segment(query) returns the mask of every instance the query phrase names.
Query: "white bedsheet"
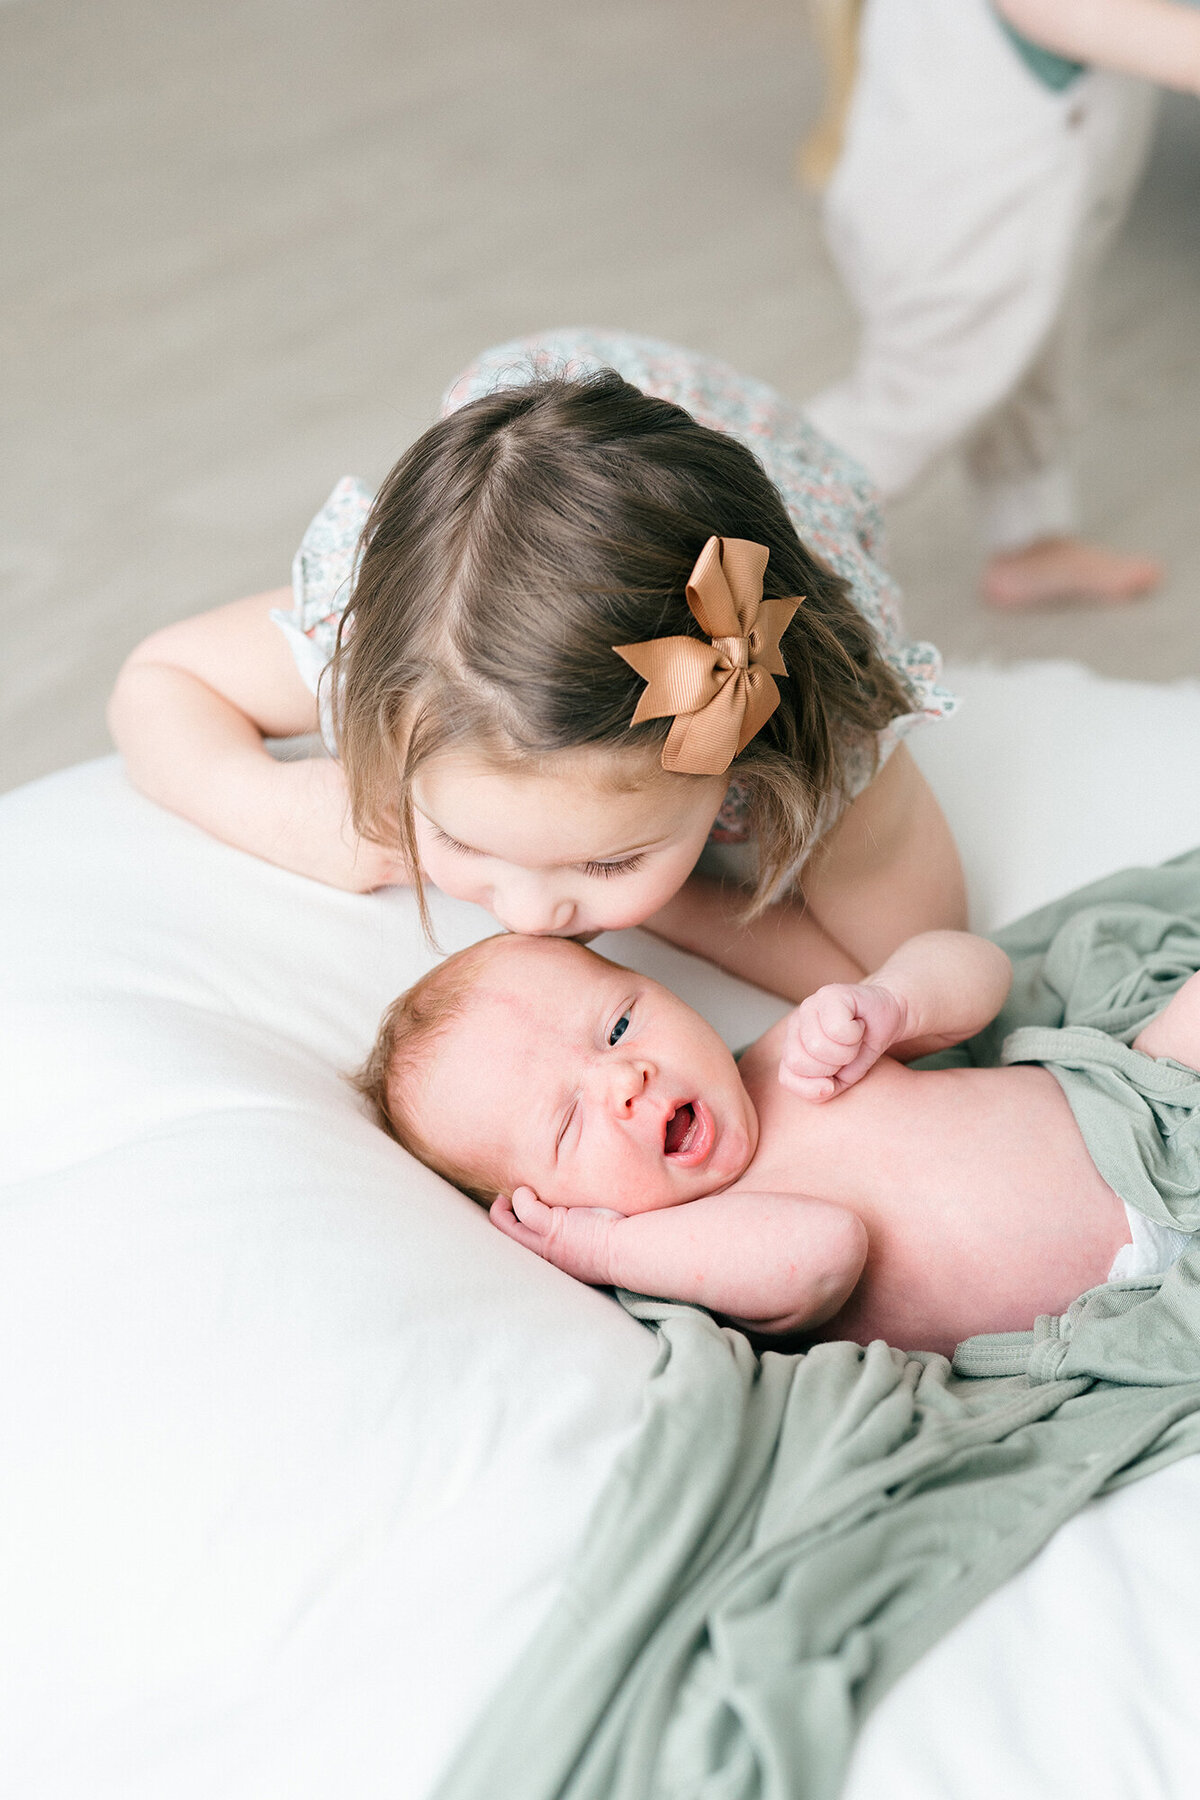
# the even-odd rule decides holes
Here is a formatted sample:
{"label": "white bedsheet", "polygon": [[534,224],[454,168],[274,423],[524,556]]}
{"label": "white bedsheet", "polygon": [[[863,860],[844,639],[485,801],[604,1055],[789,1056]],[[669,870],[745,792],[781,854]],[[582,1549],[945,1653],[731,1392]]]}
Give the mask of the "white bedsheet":
{"label": "white bedsheet", "polygon": [[[365,1052],[381,1005],[429,963],[407,895],[343,896],[229,851],[133,795],[112,760],[70,771],[0,800],[0,1369],[0,1794],[22,1800],[418,1800],[549,1602],[599,1488],[634,1423],[651,1345],[630,1319],[501,1238],[478,1210],[414,1164],[367,1123],[338,1073]],[[1198,1784],[1200,1464],[1192,1460],[1091,1508],[912,1672],[870,1722],[853,1768],[852,1800],[976,1800],[976,1796],[1189,1796]],[[1061,665],[954,673],[969,706],[916,745],[965,846],[978,924],[990,925],[1126,861],[1156,860],[1200,840],[1200,688],[1113,684]],[[740,1043],[778,1014],[777,1004],[634,932],[600,946],[665,976]],[[474,908],[437,904],[446,949],[491,929]]]}

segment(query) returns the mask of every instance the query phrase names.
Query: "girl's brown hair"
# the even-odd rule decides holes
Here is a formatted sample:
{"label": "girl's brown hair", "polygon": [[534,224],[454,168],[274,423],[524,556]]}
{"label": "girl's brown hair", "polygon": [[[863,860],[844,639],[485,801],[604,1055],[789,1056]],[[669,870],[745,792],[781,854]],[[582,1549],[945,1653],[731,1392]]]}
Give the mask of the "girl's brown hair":
{"label": "girl's brown hair", "polygon": [[583,746],[645,753],[665,741],[670,719],[629,726],[643,683],[611,647],[666,635],[701,635],[684,591],[698,554],[711,534],[753,540],[769,549],[763,596],[806,596],[780,645],[788,671],[777,711],[729,768],[748,793],[760,864],[748,917],[767,905],[847,798],[842,753],[849,738],[868,739],[913,704],[841,580],[801,544],[780,496],[751,452],[734,437],[702,426],[680,407],[640,392],[612,371],[581,379],[547,378],[478,398],[431,427],[396,464],[376,499],[364,529],[361,560],[329,673],[334,723],[357,831],[378,841],[399,842],[421,896],[412,796],[414,778],[431,756],[468,743],[501,766],[537,763]]}

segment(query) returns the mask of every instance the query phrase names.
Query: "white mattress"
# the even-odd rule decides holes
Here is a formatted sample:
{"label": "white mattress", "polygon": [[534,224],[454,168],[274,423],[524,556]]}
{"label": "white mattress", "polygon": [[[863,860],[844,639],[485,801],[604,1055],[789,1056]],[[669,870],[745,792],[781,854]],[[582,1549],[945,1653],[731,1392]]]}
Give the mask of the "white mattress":
{"label": "white mattress", "polygon": [[[230,851],[133,795],[111,759],[70,771],[0,799],[0,1146],[0,1695],[0,1793],[11,1800],[421,1800],[480,1704],[537,1626],[636,1415],[652,1344],[613,1304],[531,1258],[370,1126],[338,1074],[365,1052],[381,1005],[429,963],[408,895],[344,896]],[[1198,1790],[1200,1464],[1193,1459],[1092,1507],[904,1679],[868,1725],[850,1777],[853,1800],[1186,1796]],[[1107,683],[1063,664],[953,673],[969,705],[916,745],[965,847],[977,924],[992,924],[1124,862],[1160,859],[1200,840],[1200,688]],[[634,932],[601,947],[666,977],[739,1043],[777,1016],[778,1004]],[[435,910],[445,949],[492,928],[475,909],[442,901]]]}

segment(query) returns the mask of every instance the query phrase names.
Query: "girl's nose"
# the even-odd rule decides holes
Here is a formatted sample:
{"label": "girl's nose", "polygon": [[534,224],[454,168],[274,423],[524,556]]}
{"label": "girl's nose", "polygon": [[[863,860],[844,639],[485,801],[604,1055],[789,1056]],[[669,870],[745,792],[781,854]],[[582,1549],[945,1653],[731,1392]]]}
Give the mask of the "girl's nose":
{"label": "girl's nose", "polygon": [[528,935],[566,934],[574,919],[575,907],[573,900],[551,893],[534,882],[526,885],[514,885],[495,892],[490,910],[503,926],[511,932]]}

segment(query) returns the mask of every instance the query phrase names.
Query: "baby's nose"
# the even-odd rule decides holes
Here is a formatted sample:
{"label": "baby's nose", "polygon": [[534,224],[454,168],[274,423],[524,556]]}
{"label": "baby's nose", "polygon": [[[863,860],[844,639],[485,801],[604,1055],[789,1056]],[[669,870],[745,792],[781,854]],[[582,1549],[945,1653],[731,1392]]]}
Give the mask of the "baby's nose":
{"label": "baby's nose", "polygon": [[632,1115],[635,1103],[644,1091],[649,1077],[649,1067],[646,1063],[607,1058],[601,1066],[601,1074],[605,1087],[608,1102],[618,1114],[628,1117]]}

